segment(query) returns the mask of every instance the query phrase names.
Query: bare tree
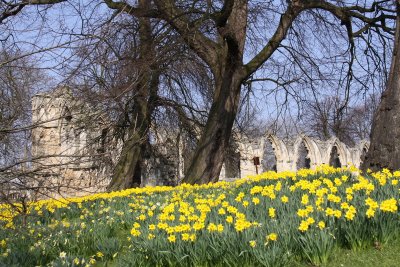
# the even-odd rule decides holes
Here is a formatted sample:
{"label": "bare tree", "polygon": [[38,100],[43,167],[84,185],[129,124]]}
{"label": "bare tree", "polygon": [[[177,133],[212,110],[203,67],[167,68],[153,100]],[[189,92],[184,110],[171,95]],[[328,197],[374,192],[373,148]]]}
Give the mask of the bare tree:
{"label": "bare tree", "polygon": [[373,116],[378,106],[377,95],[371,95],[363,104],[357,105],[349,108],[349,111],[347,117],[347,122],[350,127],[349,131],[350,131],[349,135],[352,137],[353,143],[362,140],[369,140],[370,134],[372,128],[372,124]]}
{"label": "bare tree", "polygon": [[18,191],[25,189],[31,177],[29,174],[31,155],[30,151],[31,145],[31,105],[30,100],[32,95],[45,86],[47,78],[44,73],[34,67],[34,58],[30,57],[26,57],[20,58],[23,52],[10,50],[3,46],[0,55],[0,73],[0,201],[6,201],[13,193],[18,194]]}
{"label": "bare tree", "polygon": [[334,136],[349,146],[354,146],[359,141],[363,139],[368,139],[369,134],[372,122],[372,116],[377,104],[373,95],[360,104],[346,104],[344,111],[340,111],[342,101],[336,96],[327,97],[321,100],[308,101],[305,105],[306,106],[302,112],[303,114],[300,122],[302,130],[311,136],[314,136],[322,140],[326,140]]}
{"label": "bare tree", "polygon": [[[112,124],[107,134],[119,141],[122,145],[122,151],[114,170],[113,178],[108,190],[113,190],[138,186],[141,182],[143,165],[150,154],[161,156],[156,148],[150,144],[150,135],[169,127],[174,131],[178,128],[196,140],[196,131],[192,130],[203,126],[201,122],[206,116],[206,110],[209,100],[209,95],[200,89],[209,87],[208,74],[204,65],[200,64],[197,57],[189,52],[167,25],[156,20],[125,16],[121,13],[98,29],[94,26],[91,34],[87,34],[76,54],[80,63],[69,71],[75,79],[70,84],[74,89],[75,93],[104,112]],[[174,112],[175,125],[166,125],[165,119]],[[199,89],[194,88],[195,83]]]}
{"label": "bare tree", "polygon": [[[293,46],[290,42],[297,38],[285,40],[291,29],[296,29],[297,22],[303,27],[308,24],[322,21],[327,30],[332,26],[336,29],[344,32],[348,42],[348,49],[346,53],[349,57],[341,73],[344,87],[348,90],[354,77],[353,73],[355,45],[355,37],[364,38],[362,34],[367,31],[374,31],[378,34],[385,33],[390,35],[394,32],[389,21],[394,19],[392,7],[389,0],[373,1],[368,5],[357,2],[346,4],[341,1],[304,0],[267,2],[264,6],[244,0],[206,1],[191,1],[155,0],[153,6],[145,7],[125,2],[115,2],[111,0],[105,0],[104,3],[111,9],[137,17],[149,17],[165,21],[179,34],[184,42],[209,68],[213,77],[213,87],[212,100],[205,126],[195,150],[192,162],[185,175],[185,182],[194,183],[204,183],[217,180],[224,160],[225,151],[229,144],[232,129],[237,113],[241,97],[242,85],[258,70],[269,63],[274,64],[273,55],[280,53],[284,50],[290,55],[296,54],[296,48],[301,46],[301,42]],[[244,56],[246,39],[249,31],[248,25],[249,12],[253,7],[273,11],[271,17],[276,17],[276,24],[266,27],[268,41],[262,44],[257,51],[249,56],[250,60],[246,61]],[[3,11],[3,20],[21,11],[28,3],[13,3],[9,3]],[[28,4],[49,4],[61,1],[32,1]],[[310,65],[315,65],[316,60],[309,56]],[[326,20],[322,19],[326,15],[330,17]],[[291,31],[295,35],[301,31]],[[339,110],[345,110],[343,104]],[[133,169],[136,165],[127,168]],[[325,47],[328,52],[330,47]],[[300,69],[302,64],[298,62]]]}

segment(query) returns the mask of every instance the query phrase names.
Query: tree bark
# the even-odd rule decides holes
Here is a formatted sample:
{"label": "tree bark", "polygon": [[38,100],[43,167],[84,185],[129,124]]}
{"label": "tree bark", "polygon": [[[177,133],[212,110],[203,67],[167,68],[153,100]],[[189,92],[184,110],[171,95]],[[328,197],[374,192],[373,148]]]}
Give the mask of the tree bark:
{"label": "tree bark", "polygon": [[[128,188],[139,187],[141,183],[143,156],[145,152],[148,139],[148,133],[151,122],[151,115],[154,109],[159,83],[159,71],[154,59],[156,54],[150,18],[139,18],[139,51],[140,55],[141,71],[136,87],[133,104],[131,118],[131,123],[128,129],[128,138],[123,145],[121,154],[114,171],[113,177],[108,187],[109,191],[125,189]],[[150,3],[146,0],[139,0],[139,7],[145,10],[150,8]]]}
{"label": "tree bark", "polygon": [[219,176],[225,156],[225,152],[228,147],[234,121],[237,113],[240,96],[241,84],[241,80],[237,71],[233,69],[229,70],[221,77],[216,91],[220,91],[220,95],[214,99],[205,128],[197,145],[193,158],[182,182],[194,184],[200,184],[218,181]]}
{"label": "tree bark", "polygon": [[134,114],[136,122],[132,122],[128,130],[128,139],[124,142],[121,154],[114,171],[113,177],[108,187],[108,190],[112,191],[135,187],[139,187],[141,183],[141,174],[142,156],[145,150],[145,144],[147,140],[147,136],[148,128],[150,124],[149,119],[147,103],[146,99],[135,99],[134,104],[135,105],[133,114]]}
{"label": "tree bark", "polygon": [[369,169],[376,171],[382,170],[382,168],[387,168],[391,171],[400,169],[400,5],[399,1],[396,1],[397,9],[395,40],[392,61],[387,86],[381,97],[381,101],[374,115],[370,138],[370,146],[362,165],[361,169],[365,171]]}
{"label": "tree bark", "polygon": [[211,65],[215,81],[215,85],[212,105],[209,113],[207,122],[196,148],[193,158],[183,180],[184,183],[201,184],[218,181],[220,172],[225,158],[225,152],[228,148],[234,122],[238,109],[240,99],[241,85],[246,76],[245,70],[243,66],[243,53],[246,36],[247,18],[247,0],[240,0],[234,1],[230,15],[227,23],[223,22],[218,28],[219,34],[219,38],[218,42],[220,49],[217,49],[218,58],[221,60],[216,63]]}

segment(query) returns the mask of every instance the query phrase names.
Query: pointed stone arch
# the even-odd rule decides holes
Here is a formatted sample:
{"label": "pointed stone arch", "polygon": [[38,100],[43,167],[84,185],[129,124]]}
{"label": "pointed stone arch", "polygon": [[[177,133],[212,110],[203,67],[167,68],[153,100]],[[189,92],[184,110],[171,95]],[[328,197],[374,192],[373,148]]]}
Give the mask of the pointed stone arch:
{"label": "pointed stone arch", "polygon": [[327,148],[325,154],[326,152],[324,159],[324,163],[336,167],[346,167],[348,164],[350,158],[349,154],[350,154],[348,149],[346,145],[341,142],[338,138],[334,137],[327,141]]}
{"label": "pointed stone arch", "polygon": [[277,171],[277,163],[278,159],[276,154],[275,151],[276,150],[268,138],[265,138],[263,143],[262,150],[263,151],[260,158],[261,168],[263,172],[270,171]]}
{"label": "pointed stone arch", "polygon": [[[265,162],[272,159],[272,162],[270,160],[269,162],[271,166],[266,166],[267,168],[263,171],[272,170],[277,171],[281,171],[287,169],[286,164],[289,157],[288,150],[285,144],[276,136],[272,134],[266,134],[261,140],[261,149],[262,151],[260,161]],[[270,151],[266,151],[267,148]],[[269,159],[265,158],[269,156]],[[273,160],[274,156],[275,160]],[[273,153],[273,155],[270,154]],[[268,154],[265,153],[270,153]]]}
{"label": "pointed stone arch", "polygon": [[[313,140],[306,135],[302,134],[296,140],[294,144],[294,149],[292,157],[293,161],[292,170],[297,170],[302,167],[305,168],[315,169],[316,166],[320,164],[321,154],[317,145]],[[306,156],[305,154],[306,151]]]}
{"label": "pointed stone arch", "polygon": [[328,164],[333,167],[337,168],[341,168],[343,163],[341,161],[339,157],[338,149],[337,145],[333,145],[330,154],[329,162]]}
{"label": "pointed stone arch", "polygon": [[297,147],[295,164],[295,168],[296,170],[303,169],[311,169],[311,153],[309,147],[307,147],[305,142],[303,141],[302,143],[301,141]]}

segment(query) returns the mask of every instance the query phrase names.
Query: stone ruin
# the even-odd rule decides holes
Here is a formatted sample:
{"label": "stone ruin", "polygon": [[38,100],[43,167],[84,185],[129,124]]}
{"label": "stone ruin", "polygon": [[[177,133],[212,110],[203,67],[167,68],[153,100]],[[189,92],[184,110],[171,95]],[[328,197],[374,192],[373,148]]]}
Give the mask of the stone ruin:
{"label": "stone ruin", "polygon": [[[107,186],[110,182],[113,169],[116,164],[122,149],[122,140],[115,137],[106,114],[97,111],[92,107],[76,99],[67,87],[61,87],[50,93],[35,95],[32,99],[32,146],[31,151],[33,160],[32,169],[37,174],[30,186],[46,188],[49,196],[59,195],[68,196],[82,195],[105,191]],[[168,132],[160,130],[152,133],[152,146],[151,153],[145,157],[144,163],[142,184],[149,185],[175,185],[183,176],[183,162],[181,141],[176,145],[177,137]]]}
{"label": "stone ruin", "polygon": [[[38,175],[33,184],[37,186],[56,190],[57,194],[65,196],[81,195],[104,191],[111,180],[111,175],[122,147],[121,141],[116,140],[110,132],[110,128],[106,117],[89,106],[74,98],[68,88],[62,87],[49,94],[38,94],[32,98],[32,121],[34,127],[32,131],[32,154],[33,162],[32,167]],[[294,171],[303,168],[315,169],[319,164],[327,164],[337,167],[345,167],[351,164],[358,168],[361,164],[362,159],[369,147],[369,142],[361,141],[357,146],[350,148],[336,138],[332,138],[326,141],[317,140],[301,134],[297,138],[284,140],[272,134],[267,134],[261,138],[250,140],[245,137],[240,137],[235,147],[228,152],[220,176],[220,180],[230,180],[244,177],[271,170],[278,172],[288,170]],[[142,180],[142,185],[173,185],[179,183],[183,178],[184,171],[189,163],[188,151],[190,147],[179,133],[173,133],[169,130],[162,130],[152,134],[152,153],[146,156]]]}
{"label": "stone ruin", "polygon": [[[32,99],[32,138],[32,146],[33,170],[38,173],[37,178],[33,182],[35,186],[48,188],[50,192],[55,191],[68,195],[83,189],[84,193],[92,193],[108,185],[108,180],[102,174],[107,172],[107,163],[101,161],[97,155],[103,155],[102,159],[113,159],[110,151],[105,149],[108,142],[106,132],[107,127],[102,117],[95,114],[90,108],[74,98],[68,88],[59,88],[50,94],[37,94]],[[96,120],[83,119],[88,115]]]}
{"label": "stone ruin", "polygon": [[[369,141],[363,140],[354,147],[349,147],[337,138],[333,137],[325,141],[318,140],[302,134],[293,139],[289,139],[283,140],[272,134],[267,134],[261,138],[251,141],[247,138],[241,138],[239,145],[239,154],[237,159],[240,167],[238,172],[233,176],[226,175],[227,171],[223,172],[225,175],[220,178],[227,179],[235,177],[243,177],[266,171],[275,171],[279,172],[288,170],[295,171],[304,168],[309,169],[313,169],[322,164],[327,164],[336,167],[346,167],[352,165],[359,168],[366,153],[369,147]],[[260,162],[256,169],[255,161]]]}

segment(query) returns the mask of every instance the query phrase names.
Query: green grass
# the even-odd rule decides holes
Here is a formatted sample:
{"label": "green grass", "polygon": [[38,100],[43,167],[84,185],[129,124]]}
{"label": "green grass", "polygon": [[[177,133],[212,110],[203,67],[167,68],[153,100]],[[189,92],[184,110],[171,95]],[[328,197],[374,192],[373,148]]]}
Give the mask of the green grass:
{"label": "green grass", "polygon": [[[400,266],[400,241],[398,240],[392,243],[382,246],[378,248],[372,247],[365,249],[357,251],[344,249],[340,249],[335,252],[329,262],[326,266],[329,267],[396,267]],[[313,265],[302,262],[294,262],[292,267],[309,267]]]}
{"label": "green grass", "polygon": [[372,248],[360,251],[347,251],[343,250],[334,257],[331,261],[330,266],[335,267],[374,267],[378,266],[383,267],[396,267],[400,265],[400,253],[399,255],[400,247],[400,242],[396,242],[395,244],[387,245],[380,249]]}

